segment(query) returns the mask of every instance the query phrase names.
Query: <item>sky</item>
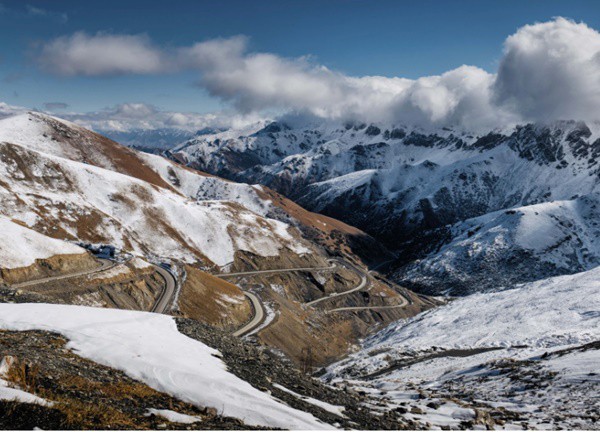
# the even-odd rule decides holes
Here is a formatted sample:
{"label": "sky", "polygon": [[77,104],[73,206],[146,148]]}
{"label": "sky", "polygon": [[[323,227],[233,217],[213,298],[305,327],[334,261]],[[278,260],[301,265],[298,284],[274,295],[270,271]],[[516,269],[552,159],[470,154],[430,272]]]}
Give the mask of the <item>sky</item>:
{"label": "sky", "polygon": [[[187,124],[200,113],[202,121],[229,118],[253,120],[268,113],[299,112],[326,118],[366,118],[431,124],[459,123],[467,127],[486,127],[496,121],[542,120],[599,111],[594,101],[575,101],[585,89],[571,88],[547,96],[548,88],[560,87],[574,79],[582,85],[592,86],[590,99],[598,95],[594,76],[600,64],[597,31],[600,27],[600,6],[597,1],[544,1],[426,0],[416,1],[304,0],[138,1],[0,0],[0,101],[8,105],[68,114],[82,113],[81,119],[159,116],[157,123]],[[565,51],[558,69],[579,63],[586,76],[574,76],[571,69],[556,73],[557,64],[553,52],[557,44]],[[507,47],[510,37],[537,23],[555,23],[539,32],[534,29],[522,35],[507,56]],[[533,82],[536,92],[529,91],[530,82],[519,82],[523,73],[542,74],[547,82],[541,86],[537,77]],[[541,47],[539,52],[525,53],[532,36]],[[535,101],[567,106],[552,111],[536,105]],[[545,65],[544,71],[530,69],[540,64]],[[562,46],[565,39],[573,45]],[[525,88],[525,96],[518,95]]]}

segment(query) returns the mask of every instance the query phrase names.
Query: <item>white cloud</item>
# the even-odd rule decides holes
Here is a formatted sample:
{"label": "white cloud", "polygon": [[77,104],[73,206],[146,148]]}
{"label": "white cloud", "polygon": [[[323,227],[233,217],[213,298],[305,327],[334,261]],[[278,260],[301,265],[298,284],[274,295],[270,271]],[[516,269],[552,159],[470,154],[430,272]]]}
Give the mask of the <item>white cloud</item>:
{"label": "white cloud", "polygon": [[[463,66],[440,75],[411,80],[399,77],[366,76],[354,77],[330,70],[306,57],[287,58],[267,53],[255,53],[248,50],[247,38],[240,36],[197,43],[191,46],[166,50],[153,45],[146,36],[98,34],[93,37],[82,33],[56,39],[42,46],[39,58],[40,64],[47,70],[64,75],[93,75],[165,73],[181,70],[198,70],[200,77],[198,83],[212,95],[230,103],[240,112],[247,115],[272,110],[303,113],[325,118],[413,123],[425,126],[457,125],[470,129],[494,127],[525,120],[576,119],[600,119],[600,33],[584,25],[560,17],[551,21],[523,27],[506,40],[498,74],[493,74],[474,66]],[[184,114],[171,115],[173,123],[190,121]]]}
{"label": "white cloud", "polygon": [[[84,127],[99,131],[115,131],[126,132],[134,130],[152,130],[164,128],[180,129],[193,132],[206,128],[223,129],[244,127],[253,124],[266,121],[265,117],[256,113],[244,114],[227,111],[209,113],[203,114],[191,112],[177,112],[160,110],[152,105],[140,103],[125,103],[97,111],[83,113],[62,111],[69,105],[61,102],[53,102],[44,104],[44,110],[32,109],[0,102],[0,119],[25,113],[29,111],[40,111],[52,115],[56,115],[64,119],[72,121]],[[59,114],[54,113],[58,109],[62,110]]]}
{"label": "white cloud", "polygon": [[44,9],[28,4],[22,5],[18,5],[14,1],[15,5],[10,5],[10,8],[1,3],[0,4],[0,14],[9,14],[17,18],[33,18],[31,19],[40,18],[51,19],[65,25],[69,18],[67,13],[63,12]]}
{"label": "white cloud", "polygon": [[61,12],[57,12],[51,11],[30,5],[26,5],[26,10],[28,15],[32,16],[43,17],[49,17],[57,19],[62,23],[66,23],[68,20],[68,14]]}
{"label": "white cloud", "polygon": [[37,62],[43,69],[56,74],[67,76],[83,75],[88,76],[130,74],[146,74],[164,72],[168,69],[168,63],[163,57],[163,53],[152,46],[148,37],[144,35],[116,35],[101,33],[91,36],[82,32],[78,32],[70,36],[62,36],[42,45],[37,57]]}
{"label": "white cloud", "polygon": [[527,119],[536,120],[545,120],[559,118],[591,119],[600,120],[600,33],[584,24],[561,18],[557,18],[549,22],[524,26],[506,40],[504,54],[501,60],[495,85],[495,92],[497,101]]}
{"label": "white cloud", "polygon": [[242,112],[251,112],[271,108],[287,110],[304,111],[317,116],[336,119],[355,119],[377,121],[399,121],[424,125],[458,124],[467,127],[487,127],[497,125],[499,117],[506,120],[511,118],[510,114],[492,105],[491,88],[494,82],[494,75],[476,67],[464,66],[438,76],[425,77],[415,80],[374,76],[350,77],[312,63],[307,58],[287,59],[270,54],[245,53],[238,41],[237,49],[220,51],[213,46],[205,52],[201,43],[196,46],[196,50],[203,51],[202,61],[195,64],[202,73],[200,85],[208,90],[210,94],[231,102]]}
{"label": "white cloud", "polygon": [[0,102],[0,119],[27,112],[27,109],[23,107],[15,106],[10,105],[3,102]]}

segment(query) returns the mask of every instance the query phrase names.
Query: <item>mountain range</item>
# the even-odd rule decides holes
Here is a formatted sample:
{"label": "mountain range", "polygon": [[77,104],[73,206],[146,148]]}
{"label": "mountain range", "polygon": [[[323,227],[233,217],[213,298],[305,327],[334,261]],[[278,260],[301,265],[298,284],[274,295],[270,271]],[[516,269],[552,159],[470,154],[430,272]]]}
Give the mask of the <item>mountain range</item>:
{"label": "mountain range", "polygon": [[[415,289],[432,294],[461,294],[504,287],[545,277],[588,269],[597,264],[600,257],[594,246],[596,239],[594,216],[598,190],[598,157],[600,153],[600,124],[571,121],[559,121],[546,124],[528,124],[477,133],[445,128],[433,131],[399,125],[322,122],[292,126],[280,121],[260,128],[229,131],[196,137],[169,150],[170,157],[189,166],[235,180],[266,185],[289,197],[310,210],[336,218],[363,230],[386,245],[397,257],[387,268],[394,279]],[[550,236],[544,240],[532,238],[535,234],[522,232],[543,223],[545,228],[537,230],[539,236]]]}

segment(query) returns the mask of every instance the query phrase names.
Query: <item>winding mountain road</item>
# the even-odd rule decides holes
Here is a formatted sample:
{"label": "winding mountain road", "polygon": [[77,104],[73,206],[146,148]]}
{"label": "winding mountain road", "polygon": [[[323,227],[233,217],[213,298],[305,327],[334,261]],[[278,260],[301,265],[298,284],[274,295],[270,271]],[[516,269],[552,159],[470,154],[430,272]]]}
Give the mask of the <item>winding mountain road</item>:
{"label": "winding mountain road", "polygon": [[335,298],[340,296],[347,295],[354,292],[359,291],[363,289],[367,286],[368,282],[368,276],[357,268],[357,267],[349,263],[344,263],[353,270],[360,275],[361,279],[360,283],[355,287],[346,291],[341,292],[337,293],[333,293],[327,296],[305,303],[305,305],[309,306],[313,306],[323,301]]}
{"label": "winding mountain road", "polygon": [[[110,270],[116,266],[124,263],[101,258],[96,258],[100,263],[100,267],[93,269],[79,272],[60,275],[32,280],[11,285],[12,287],[17,289],[40,285],[51,282],[101,273]],[[177,285],[177,281],[174,275],[164,268],[158,265],[152,264],[164,281],[164,287],[159,297],[150,312],[162,313],[166,313],[176,291]]]}
{"label": "winding mountain road", "polygon": [[239,329],[234,332],[232,336],[242,337],[250,334],[260,326],[263,322],[265,318],[265,314],[264,307],[256,295],[250,292],[244,292],[245,295],[251,302],[254,313],[253,317],[249,322]]}
{"label": "winding mountain road", "polygon": [[[282,273],[300,271],[318,271],[333,270],[339,265],[349,268],[359,275],[361,279],[357,286],[345,291],[331,294],[327,296],[305,303],[306,306],[313,306],[321,302],[332,299],[365,289],[369,283],[369,275],[372,271],[366,273],[351,263],[337,259],[330,259],[330,267],[310,267],[279,269],[251,271],[219,274],[214,276],[224,279],[229,277],[252,276],[252,275]],[[254,294],[247,291],[243,291],[246,296],[251,302],[254,314],[251,320],[232,334],[241,337],[250,334],[258,329],[265,319],[265,310],[259,298]],[[405,307],[409,304],[409,300],[401,293],[402,303],[398,305],[382,306],[346,307],[325,310],[326,313],[346,311],[392,309]]]}
{"label": "winding mountain road", "polygon": [[[357,286],[348,290],[330,295],[305,303],[306,306],[313,306],[321,302],[362,290],[368,285],[369,281],[367,273],[350,263],[339,259],[331,259],[329,267],[305,267],[251,271],[219,274],[214,276],[224,279],[231,277],[247,276],[265,274],[286,273],[300,271],[326,271],[333,270],[340,265],[351,269],[360,276],[361,280]],[[177,288],[177,278],[173,273],[160,265],[152,264],[164,282],[164,288],[150,311],[163,314],[168,312]],[[49,277],[13,284],[13,288],[24,288],[60,280],[64,280],[104,272],[122,263],[106,259],[98,258],[101,266],[91,270]],[[253,292],[243,291],[244,295],[250,300],[253,311],[253,315],[250,321],[232,334],[241,338],[250,334],[257,330],[263,323],[266,316],[265,309],[259,298]],[[345,307],[326,310],[326,313],[343,311],[389,309],[404,307],[409,303],[406,297],[402,295],[403,303],[399,305],[387,306]]]}
{"label": "winding mountain road", "polygon": [[400,308],[406,307],[409,303],[407,299],[402,295],[401,296],[403,303],[398,305],[372,306],[368,306],[346,307],[338,308],[326,310],[325,312],[328,313],[343,311],[371,310],[380,310]]}
{"label": "winding mountain road", "polygon": [[158,265],[152,264],[156,270],[163,279],[165,283],[165,286],[161,294],[157,300],[151,311],[152,312],[163,314],[167,312],[169,307],[172,303],[172,300],[175,294],[177,286],[177,280],[175,276],[169,271],[162,267]]}
{"label": "winding mountain road", "polygon": [[[252,319],[242,327],[234,332],[233,335],[240,337],[246,336],[258,329],[265,319],[265,309],[259,298],[253,293],[242,290],[245,296],[250,300],[254,312]],[[286,273],[300,271],[321,271],[334,270],[337,266],[335,260],[330,260],[330,266],[326,267],[309,267],[289,268],[281,269],[261,270],[218,274],[214,276],[224,279],[231,277],[249,276],[263,274]]]}
{"label": "winding mountain road", "polygon": [[262,270],[251,271],[231,273],[225,273],[214,275],[219,278],[236,277],[250,275],[263,274],[280,273],[300,271],[321,271],[332,270],[336,268],[335,262],[331,259],[331,265],[327,267],[311,267],[293,268]]}

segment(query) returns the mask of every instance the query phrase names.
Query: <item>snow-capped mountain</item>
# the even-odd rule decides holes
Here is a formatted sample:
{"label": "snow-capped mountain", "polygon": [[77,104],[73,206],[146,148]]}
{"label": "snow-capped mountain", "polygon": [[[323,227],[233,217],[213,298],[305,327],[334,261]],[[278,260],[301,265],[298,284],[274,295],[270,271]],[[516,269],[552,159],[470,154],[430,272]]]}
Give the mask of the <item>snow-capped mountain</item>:
{"label": "snow-capped mountain", "polygon": [[[488,248],[482,238],[484,231],[469,240],[472,249],[481,246],[480,262],[461,259],[467,251],[457,252],[462,235],[468,235],[470,224],[488,224],[481,221],[461,222],[491,213],[488,219],[497,220],[493,213],[514,208],[520,207],[571,200],[588,195],[592,202],[599,189],[600,124],[571,121],[560,121],[547,124],[528,124],[476,134],[447,128],[431,131],[397,125],[325,123],[292,127],[284,123],[273,123],[261,129],[234,130],[195,138],[173,150],[173,157],[190,165],[234,179],[260,183],[272,187],[312,210],[341,219],[364,230],[398,251],[398,279],[433,292],[447,292],[448,285],[459,282],[464,285],[473,281],[456,275],[471,273],[474,265],[480,265],[471,277],[483,277],[483,289],[489,281],[498,287],[498,277],[488,271],[498,265],[500,272],[509,271],[498,260],[520,259],[527,255],[527,266],[535,275],[513,270],[500,277],[500,285],[532,280],[536,277],[585,270],[598,261],[597,251],[593,248],[573,256],[572,250],[581,234],[569,233],[569,225],[580,226],[576,214],[562,215],[560,226],[552,228],[572,236],[570,241],[545,245],[569,260],[549,260],[537,247],[522,243],[512,234],[503,238],[508,243],[502,248],[513,251],[512,255],[494,259],[490,257],[502,247]],[[426,260],[415,270],[413,261],[418,258]],[[445,258],[436,258],[442,246]],[[556,220],[549,216],[546,226]],[[455,292],[466,292],[458,286]],[[492,233],[489,238],[500,238]]]}
{"label": "snow-capped mountain", "polygon": [[567,274],[587,270],[600,265],[600,194],[593,193],[573,200],[554,201],[494,212],[458,223],[446,229],[446,234],[451,240],[437,251],[404,267],[397,275],[398,279],[409,285],[417,286],[424,291],[454,295],[467,294],[479,291],[496,290],[526,281],[533,281],[553,275]]}

